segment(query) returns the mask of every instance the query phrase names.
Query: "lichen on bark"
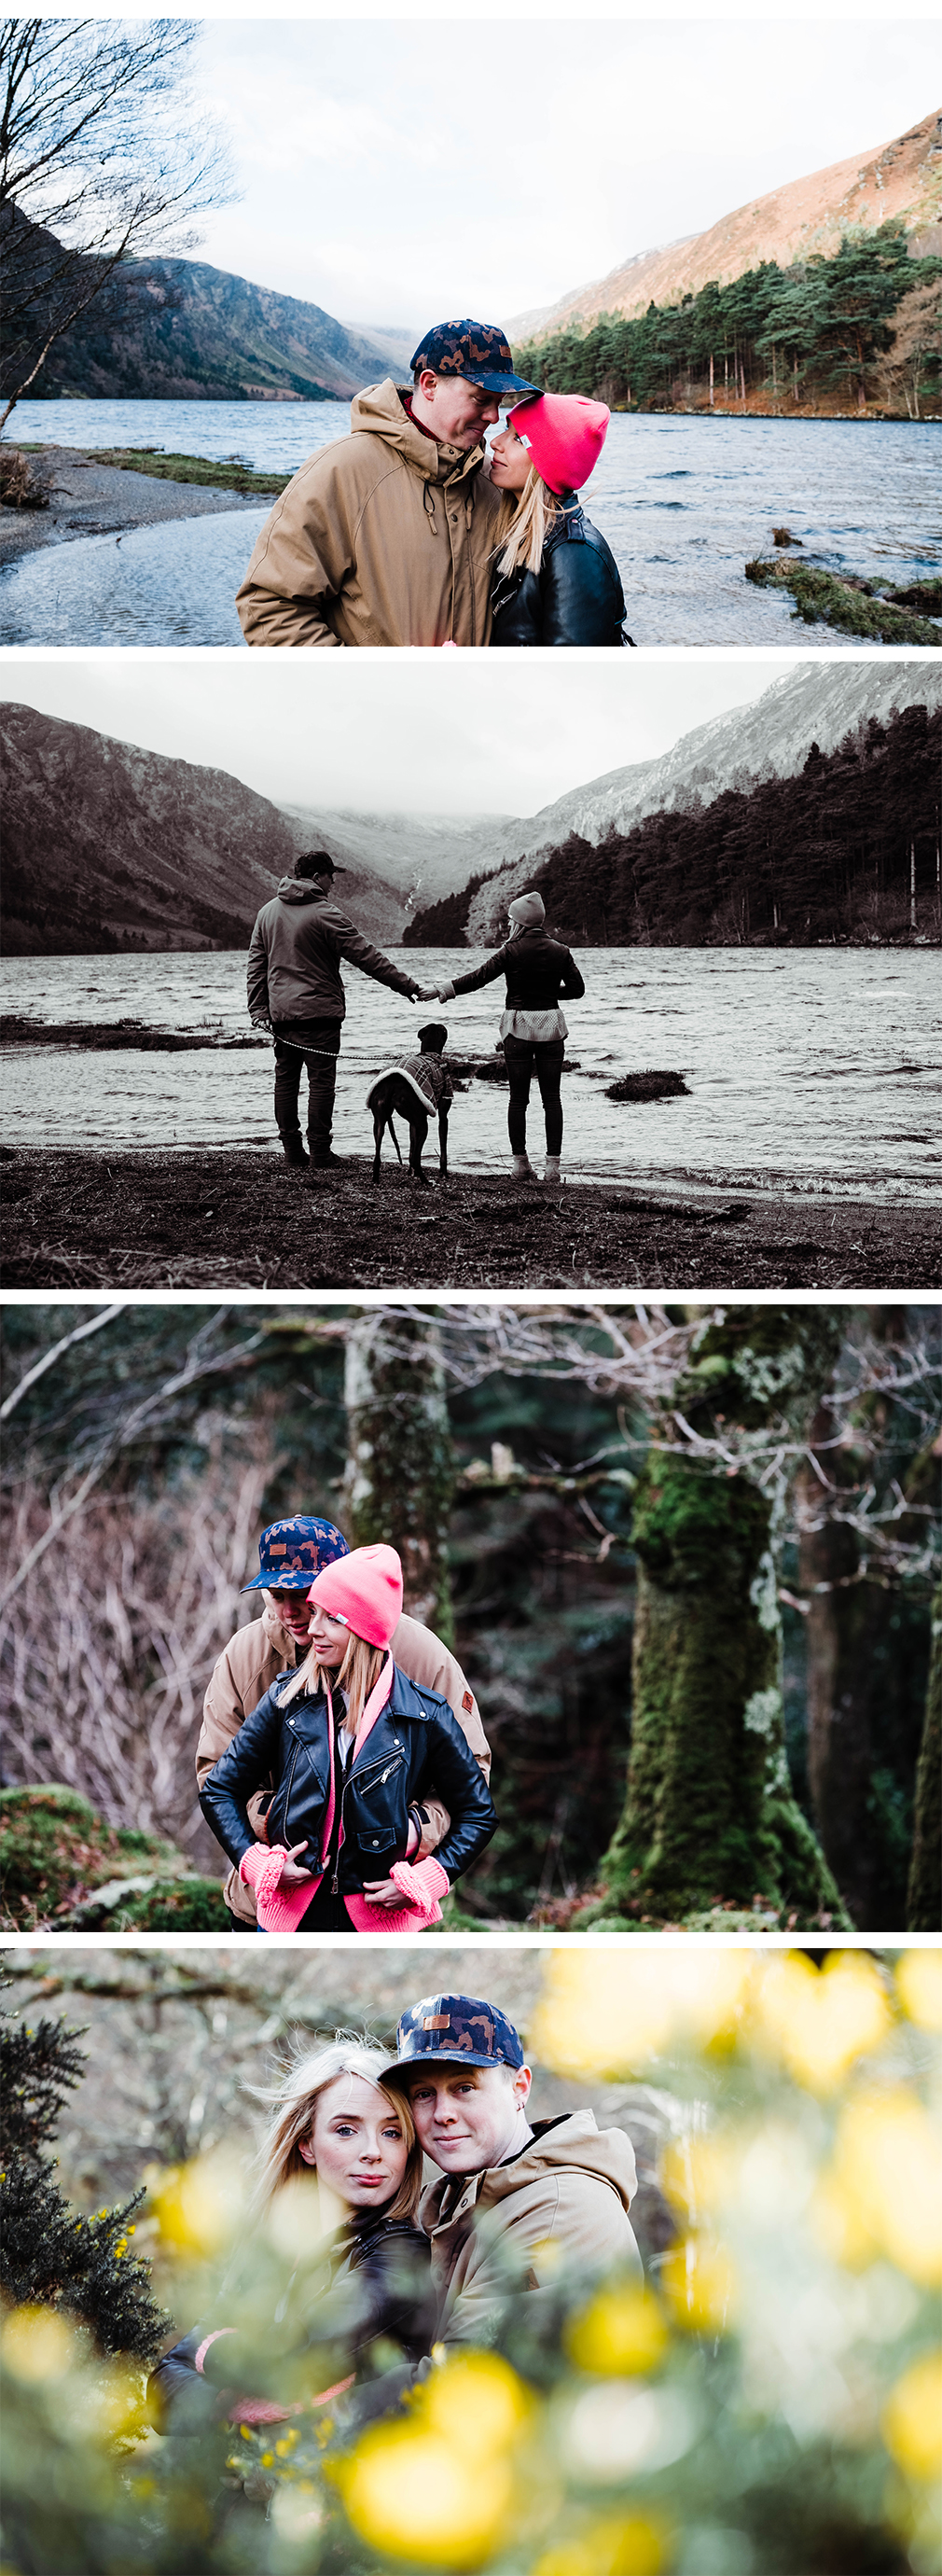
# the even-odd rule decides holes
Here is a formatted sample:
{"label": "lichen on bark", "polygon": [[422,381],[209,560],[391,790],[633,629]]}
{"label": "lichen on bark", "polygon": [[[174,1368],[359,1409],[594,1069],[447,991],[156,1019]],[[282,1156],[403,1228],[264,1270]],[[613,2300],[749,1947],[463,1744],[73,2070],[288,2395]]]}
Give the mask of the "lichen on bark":
{"label": "lichen on bark", "polygon": [[[605,1895],[591,1911],[608,1919],[621,1911],[681,1919],[719,1901],[749,1906],[758,1896],[803,1927],[817,1926],[823,1914],[843,1928],[848,1922],[833,1876],[792,1792],[786,1756],[781,1689],[781,1642],[774,1557],[775,1507],[751,1478],[745,1461],[724,1474],[711,1459],[658,1446],[656,1437],[634,1496],[633,1537],[639,1568],[633,1655],[632,1741],[625,1810],[600,1871]],[[833,1309],[735,1309],[704,1332],[676,1398],[677,1411],[695,1432],[732,1436],[781,1423],[791,1434],[806,1421],[834,1358],[840,1326]]]}
{"label": "lichen on bark", "polygon": [[907,1930],[937,1932],[942,1928],[942,1590],[934,1598],[932,1610],[932,1638],[924,1731],[917,1772],[914,1840],[907,1900]]}
{"label": "lichen on bark", "polygon": [[455,1466],[442,1368],[434,1320],[421,1314],[396,1320],[394,1340],[382,1315],[367,1314],[351,1328],[346,1347],[345,1393],[348,1427],[348,1457],[344,1483],[344,1524],[352,1544],[359,1546],[383,1541],[396,1547],[402,1559],[405,1609],[431,1626],[448,1645],[454,1640],[448,1569],[448,1532],[455,1482]]}

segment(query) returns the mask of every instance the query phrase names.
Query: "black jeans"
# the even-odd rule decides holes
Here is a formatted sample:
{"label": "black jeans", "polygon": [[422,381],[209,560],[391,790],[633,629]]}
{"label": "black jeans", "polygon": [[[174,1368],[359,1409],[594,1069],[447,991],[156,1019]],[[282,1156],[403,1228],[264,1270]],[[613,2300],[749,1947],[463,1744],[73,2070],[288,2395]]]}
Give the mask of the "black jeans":
{"label": "black jeans", "polygon": [[508,1109],[508,1129],[511,1148],[515,1155],[526,1152],[526,1121],[532,1075],[536,1071],[544,1111],[547,1153],[558,1156],[562,1146],[563,1120],[560,1087],[564,1058],[564,1039],[558,1038],[542,1043],[527,1042],[508,1034],[502,1043],[510,1081],[510,1097]]}
{"label": "black jeans", "polygon": [[313,1158],[330,1152],[337,1058],[340,1046],[341,1024],[335,1017],[274,1024],[275,1064],[274,1101],[276,1123],[283,1140],[300,1136],[299,1099],[302,1070],[308,1074],[308,1142]]}
{"label": "black jeans", "polygon": [[236,1934],[256,1934],[259,1929],[257,1922],[249,1922],[238,1917],[227,1908],[227,1917],[231,1931]]}

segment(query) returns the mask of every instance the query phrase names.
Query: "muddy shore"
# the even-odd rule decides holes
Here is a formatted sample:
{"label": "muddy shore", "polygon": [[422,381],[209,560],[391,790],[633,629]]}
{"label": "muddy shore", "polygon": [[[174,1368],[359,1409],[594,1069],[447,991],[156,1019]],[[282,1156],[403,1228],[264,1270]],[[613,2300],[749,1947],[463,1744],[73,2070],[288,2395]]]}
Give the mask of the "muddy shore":
{"label": "muddy shore", "polygon": [[242,494],[230,489],[159,478],[152,474],[102,464],[77,450],[49,445],[40,452],[42,476],[49,493],[48,509],[0,508],[0,563],[12,562],[34,550],[100,534],[119,534],[163,521],[271,506],[277,497],[279,477],[273,490]]}
{"label": "muddy shore", "polygon": [[809,1290],[933,1289],[942,1275],[942,1212],[901,1202],[879,1205],[807,1192],[653,1190],[568,1183],[560,1188],[514,1187],[503,1177],[460,1174],[426,1191],[389,1166],[374,1189],[367,1157],[353,1157],[337,1173],[295,1174],[279,1156],[236,1151],[103,1154],[2,1147],[0,1177],[6,1209],[3,1284],[8,1289],[112,1288],[478,1290],[484,1289]]}

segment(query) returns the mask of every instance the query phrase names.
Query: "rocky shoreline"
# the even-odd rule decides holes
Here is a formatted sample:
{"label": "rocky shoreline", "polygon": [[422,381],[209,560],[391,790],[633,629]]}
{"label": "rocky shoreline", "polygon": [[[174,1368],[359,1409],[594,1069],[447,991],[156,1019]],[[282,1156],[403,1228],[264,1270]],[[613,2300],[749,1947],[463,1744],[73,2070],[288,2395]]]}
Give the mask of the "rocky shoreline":
{"label": "rocky shoreline", "polygon": [[242,492],[230,487],[168,479],[152,471],[100,463],[94,456],[66,447],[48,446],[41,449],[42,478],[48,492],[48,507],[0,507],[0,563],[9,563],[31,552],[91,536],[122,533],[165,521],[231,511],[258,510],[260,506],[273,505],[284,478],[274,478],[273,486]]}
{"label": "rocky shoreline", "polygon": [[502,1173],[480,1177],[459,1173],[427,1192],[389,1165],[374,1189],[367,1157],[353,1157],[334,1174],[294,1174],[280,1156],[234,1150],[101,1153],[0,1148],[7,1215],[3,1285],[8,1289],[223,1289],[564,1290],[663,1291],[913,1289],[925,1294],[942,1274],[942,1210],[912,1204],[828,1198],[820,1189],[695,1190],[683,1184],[595,1187],[575,1179],[558,1188],[512,1187]]}

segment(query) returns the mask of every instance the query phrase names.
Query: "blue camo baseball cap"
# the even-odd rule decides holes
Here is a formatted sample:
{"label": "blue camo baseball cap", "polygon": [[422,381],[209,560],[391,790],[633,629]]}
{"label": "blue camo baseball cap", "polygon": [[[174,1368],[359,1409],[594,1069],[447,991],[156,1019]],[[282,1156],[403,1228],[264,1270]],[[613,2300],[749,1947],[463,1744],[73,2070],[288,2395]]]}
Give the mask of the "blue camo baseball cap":
{"label": "blue camo baseball cap", "polygon": [[525,2062],[520,2036],[509,2019],[488,2001],[458,1995],[440,1995],[423,1999],[403,2013],[397,2028],[396,2070],[425,2061],[452,2062],[480,2066],[503,2064],[519,2070]]}
{"label": "blue camo baseball cap", "polygon": [[320,1570],[350,1553],[348,1543],[342,1533],[326,1520],[311,1516],[296,1516],[276,1521],[263,1532],[259,1545],[260,1571],[241,1591],[264,1588],[309,1590]]}

